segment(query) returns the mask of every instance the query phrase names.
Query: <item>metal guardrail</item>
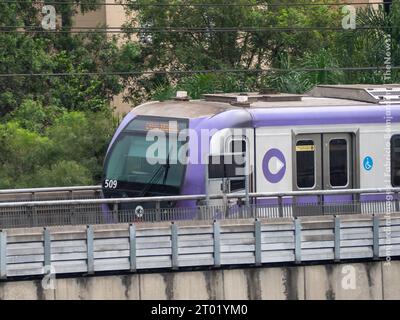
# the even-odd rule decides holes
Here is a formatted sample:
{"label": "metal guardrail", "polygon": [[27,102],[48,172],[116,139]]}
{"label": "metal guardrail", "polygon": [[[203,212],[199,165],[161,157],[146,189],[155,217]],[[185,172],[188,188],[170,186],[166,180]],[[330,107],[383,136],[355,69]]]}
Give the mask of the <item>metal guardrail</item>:
{"label": "metal guardrail", "polygon": [[[152,197],[119,198],[86,199],[62,200],[27,201],[17,202],[8,202],[0,203],[0,207],[29,206],[42,206],[61,205],[98,204],[110,204],[156,202],[180,201],[201,200],[206,200],[207,197],[211,200],[227,198],[228,199],[236,198],[243,199],[246,197],[246,193],[231,193],[227,194],[212,194],[208,196],[203,194],[197,195],[160,196]],[[319,198],[323,196],[342,195],[380,194],[394,194],[395,198],[400,192],[400,188],[370,188],[366,189],[348,189],[326,190],[299,191],[277,192],[267,192],[249,193],[249,197],[253,199],[258,198],[276,198],[281,199],[287,197],[315,196]],[[76,189],[80,191],[84,189]]]}
{"label": "metal guardrail", "polygon": [[56,200],[88,199],[101,198],[101,188],[100,184],[95,186],[84,186],[62,187],[36,188],[14,189],[0,189],[0,202],[14,202],[33,201]]}
{"label": "metal guardrail", "polygon": [[[8,202],[0,203],[0,228],[30,227],[60,225],[99,224],[188,220],[217,220],[247,218],[263,218],[294,217],[316,215],[363,214],[370,214],[390,212],[399,212],[399,196],[400,188],[383,189],[376,188],[374,189],[361,189],[281,192],[259,193],[250,193],[250,204],[246,205],[244,200],[247,194],[240,193],[205,195],[193,195],[158,197],[95,199]],[[176,205],[167,207],[166,204],[173,202]]]}
{"label": "metal guardrail", "polygon": [[169,224],[165,223],[151,225],[141,224],[122,224],[110,226],[95,225],[55,228],[34,228],[27,230],[12,229],[0,231],[0,278],[42,275],[51,270],[57,274],[76,273],[87,273],[91,274],[104,271],[128,271],[133,272],[149,269],[177,269],[185,267],[219,267],[235,265],[260,265],[270,263],[300,263],[310,261],[336,261],[350,259],[380,259],[400,256],[400,214],[394,214],[391,219],[390,239],[387,238],[387,223],[383,216],[357,215],[346,216],[301,218],[270,221],[255,219],[241,220],[240,223],[227,221],[176,223]]}
{"label": "metal guardrail", "polygon": [[54,192],[75,191],[96,190],[101,190],[101,185],[97,185],[95,186],[78,186],[58,187],[36,188],[14,189],[0,189],[0,194],[11,194],[30,193],[35,193],[33,194],[41,193]]}

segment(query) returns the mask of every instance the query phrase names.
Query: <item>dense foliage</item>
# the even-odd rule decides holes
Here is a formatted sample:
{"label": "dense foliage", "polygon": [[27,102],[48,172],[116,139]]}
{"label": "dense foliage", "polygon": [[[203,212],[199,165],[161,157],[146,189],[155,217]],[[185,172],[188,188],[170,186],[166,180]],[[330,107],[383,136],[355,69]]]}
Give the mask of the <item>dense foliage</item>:
{"label": "dense foliage", "polygon": [[[384,60],[387,54],[386,40],[390,35],[391,66],[400,65],[400,41],[399,37],[400,1],[394,0],[388,13],[381,5],[376,11],[370,7],[358,7],[356,17],[356,30],[345,30],[341,27],[348,13],[342,5],[308,6],[289,6],[294,2],[290,0],[279,0],[266,1],[269,5],[255,5],[263,1],[255,0],[209,0],[208,4],[254,4],[250,6],[178,6],[188,2],[180,0],[127,0],[130,9],[139,13],[125,26],[128,32],[132,26],[177,27],[194,27],[209,30],[216,28],[242,28],[249,27],[266,28],[262,31],[212,32],[193,33],[187,32],[166,32],[142,33],[140,45],[141,53],[145,62],[144,67],[150,70],[170,70],[253,69],[273,67],[286,70],[282,72],[272,72],[261,74],[244,73],[240,74],[216,74],[196,75],[192,77],[170,76],[144,77],[136,81],[139,87],[144,87],[148,96],[168,98],[178,89],[187,89],[192,97],[197,98],[202,92],[238,90],[244,89],[257,90],[266,87],[288,92],[303,92],[320,83],[385,83],[383,71],[337,71],[295,72],[288,69],[368,67],[375,66],[385,67]],[[138,92],[137,87],[131,86],[130,96],[143,98],[143,90]],[[392,70],[390,82],[399,82],[399,71]],[[277,31],[272,28],[311,28],[311,30],[297,30]],[[176,6],[151,6],[150,3],[172,3]],[[301,0],[294,3],[310,4],[310,0]],[[203,0],[194,0],[189,3],[202,4]],[[364,29],[366,27],[380,27],[380,30]],[[324,1],[333,4],[332,0]]]}
{"label": "dense foliage", "polygon": [[[87,34],[28,32],[16,32],[18,27],[27,26],[39,26],[42,18],[41,11],[29,1],[17,3],[0,3],[0,26],[14,27],[8,32],[0,32],[0,74],[46,74],[46,76],[29,77],[24,76],[0,77],[0,188],[73,185],[98,183],[100,179],[102,164],[107,145],[118,121],[113,115],[110,102],[112,97],[123,90],[121,79],[116,75],[82,75],[82,73],[92,73],[123,72],[138,68],[139,50],[134,42],[118,46],[117,40],[102,34]],[[64,31],[69,29],[74,11],[70,4],[56,5],[57,12],[61,14]],[[97,0],[75,1],[81,4],[81,11],[95,9]],[[53,73],[79,73],[60,77],[48,75]]]}
{"label": "dense foliage", "polygon": [[[343,83],[372,83],[399,82],[399,71],[393,69],[389,78],[384,76],[384,71],[349,71],[323,70],[316,72],[297,71],[292,69],[383,66],[389,62],[391,66],[400,66],[400,0],[394,0],[390,10],[358,9],[356,17],[356,30],[342,30],[343,6],[289,6],[292,0],[269,0],[268,5],[261,5],[259,0],[125,0],[127,13],[134,13],[124,27],[127,35],[123,42],[101,33],[75,34],[70,32],[73,17],[78,8],[84,12],[97,9],[101,0],[77,0],[73,1],[53,0],[64,32],[50,33],[31,30],[27,26],[39,26],[42,18],[41,5],[33,0],[12,3],[0,2],[0,27],[8,27],[8,32],[0,31],[0,74],[44,74],[40,76],[0,76],[0,188],[73,185],[99,183],[102,164],[107,145],[119,120],[113,115],[112,97],[124,91],[126,100],[134,104],[150,99],[164,100],[172,97],[177,90],[186,90],[192,98],[200,98],[203,93],[260,90],[271,88],[286,92],[304,92],[316,84]],[[129,72],[176,70],[185,71],[196,70],[233,69],[237,70],[266,69],[271,67],[284,70],[264,73],[244,72],[181,74],[129,74]],[[200,28],[208,32],[142,32],[137,35],[133,28],[138,26],[160,28]],[[312,28],[309,30],[273,30],[273,28]],[[231,28],[231,32],[213,32],[212,28]],[[201,6],[200,3],[237,5],[233,6]],[[237,31],[248,27],[260,28],[252,31]],[[308,4],[311,0],[299,0],[294,2]],[[367,30],[363,27],[379,27],[379,30]],[[53,73],[65,73],[62,77],[52,76]],[[189,3],[198,5],[180,6]],[[81,73],[96,73],[87,76]]]}

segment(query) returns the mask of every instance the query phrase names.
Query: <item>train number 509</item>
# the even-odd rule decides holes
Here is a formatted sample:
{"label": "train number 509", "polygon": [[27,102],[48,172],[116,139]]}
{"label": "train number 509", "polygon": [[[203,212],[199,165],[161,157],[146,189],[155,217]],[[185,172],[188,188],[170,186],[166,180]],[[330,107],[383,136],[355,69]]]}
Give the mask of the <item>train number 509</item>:
{"label": "train number 509", "polygon": [[112,180],[106,179],[104,183],[105,183],[104,187],[107,188],[111,189],[115,189],[116,188],[118,183],[117,180]]}

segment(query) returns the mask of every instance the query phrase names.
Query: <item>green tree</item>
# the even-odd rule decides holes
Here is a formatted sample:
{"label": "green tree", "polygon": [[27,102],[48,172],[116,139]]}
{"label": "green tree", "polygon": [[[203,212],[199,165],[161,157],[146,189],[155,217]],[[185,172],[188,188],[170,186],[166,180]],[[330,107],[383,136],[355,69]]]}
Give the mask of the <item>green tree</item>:
{"label": "green tree", "polygon": [[[39,101],[45,106],[50,105],[75,110],[96,111],[108,108],[113,96],[123,91],[123,79],[115,72],[137,71],[140,65],[138,61],[139,53],[137,46],[132,42],[118,47],[117,39],[100,33],[88,34],[76,34],[65,32],[71,28],[71,20],[76,11],[73,5],[64,1],[55,1],[63,3],[54,5],[61,16],[63,32],[57,33],[49,33],[32,31],[30,27],[35,26],[39,29],[41,22],[41,7],[33,5],[34,1],[29,0],[19,3],[0,3],[0,25],[10,27],[6,33],[0,32],[0,74],[20,74],[41,73],[45,74],[60,73],[74,74],[61,77],[49,76],[22,76],[0,77],[0,117],[14,110],[28,97],[33,100]],[[74,1],[84,12],[95,9],[99,0]],[[100,73],[87,76],[81,73]]]}
{"label": "green tree", "polygon": [[36,186],[47,186],[49,187],[56,186],[92,185],[94,182],[91,172],[86,167],[75,161],[69,160],[61,160],[49,166],[51,168],[41,168],[37,171],[33,180]]}
{"label": "green tree", "polygon": [[94,181],[99,181],[102,173],[102,166],[107,147],[112,135],[116,128],[114,123],[109,120],[113,117],[109,112],[97,113],[67,112],[57,119],[55,124],[48,128],[47,135],[54,144],[54,149],[57,159],[66,159],[74,161],[86,167],[92,174]]}
{"label": "green tree", "polygon": [[42,137],[40,134],[21,128],[17,123],[10,122],[0,126],[0,188],[28,187],[32,185],[32,179],[37,168],[43,166],[47,161],[48,156],[51,152],[52,146],[52,142],[46,137]]}
{"label": "green tree", "polygon": [[[162,5],[168,3],[174,6],[160,6],[159,0],[127,0],[129,10],[138,12],[124,28],[128,32],[133,27],[139,26],[159,28],[199,28],[211,32],[142,32],[139,36],[146,41],[140,42],[140,49],[143,61],[143,68],[149,70],[167,70],[171,69],[184,70],[241,69],[276,67],[281,64],[280,58],[282,53],[287,53],[294,62],[308,54],[317,53],[320,49],[332,44],[334,33],[325,31],[322,27],[341,27],[341,14],[337,7],[327,6],[284,6],[291,0],[277,1],[265,1],[265,6],[257,0],[240,0],[230,1],[213,0],[206,2],[215,6],[202,6],[203,0],[195,0],[190,2],[193,6],[182,0],[172,0],[161,2]],[[131,96],[147,97],[137,87],[143,87],[148,94],[164,97],[170,94],[168,87],[190,82],[198,84],[200,89],[193,96],[198,97],[201,92],[208,92],[215,84],[214,79],[224,77],[214,76],[194,76],[184,80],[179,76],[168,76],[156,75],[152,77],[147,75],[138,79],[132,79],[138,85],[129,87]],[[253,80],[254,74],[248,76],[235,73],[235,88],[249,89],[250,84],[256,85],[252,89],[259,88],[260,84]],[[312,27],[321,28],[323,30],[313,30],[305,32],[288,31],[282,32],[272,28]],[[212,32],[216,28],[231,28],[230,32]],[[257,29],[252,31],[244,31],[248,27]],[[308,0],[302,0],[298,3],[308,3]],[[233,88],[228,85],[223,91]],[[225,75],[228,80],[232,75]],[[191,85],[191,92],[195,91]]]}
{"label": "green tree", "polygon": [[[76,7],[69,2],[58,0],[54,1],[57,13],[61,15],[63,32],[49,33],[32,30],[32,26],[39,27],[42,19],[41,9],[34,0],[12,3],[0,3],[0,26],[7,27],[9,32],[0,32],[0,74],[28,74],[32,73],[49,74],[44,76],[20,76],[0,77],[0,188],[32,187],[98,183],[101,177],[102,165],[106,149],[117,123],[112,113],[111,103],[113,96],[121,92],[124,86],[124,79],[115,73],[139,70],[140,52],[138,47],[134,42],[118,45],[116,37],[109,37],[104,34],[77,34],[69,33],[77,6],[84,12],[95,9],[100,0],[88,0],[74,1]],[[54,73],[71,74],[60,77],[50,75]]]}

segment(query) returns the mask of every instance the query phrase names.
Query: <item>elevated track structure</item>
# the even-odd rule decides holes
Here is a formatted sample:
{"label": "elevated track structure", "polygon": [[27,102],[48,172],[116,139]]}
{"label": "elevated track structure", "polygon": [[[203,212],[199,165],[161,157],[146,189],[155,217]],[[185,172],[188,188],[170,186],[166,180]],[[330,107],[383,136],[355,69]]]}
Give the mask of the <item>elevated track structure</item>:
{"label": "elevated track structure", "polygon": [[[258,193],[241,193],[147,197],[125,198],[101,198],[101,190],[90,187],[80,187],[83,189],[54,189],[52,193],[58,195],[62,192],[67,192],[68,196],[73,198],[73,192],[91,192],[89,198],[78,198],[62,200],[39,200],[0,202],[0,228],[17,228],[74,225],[133,223],[192,220],[218,220],[252,218],[294,218],[304,216],[309,216],[355,214],[380,214],[400,212],[399,192],[400,188],[378,189],[354,189],[278,192]],[[43,189],[47,196],[50,189]],[[340,198],[346,196],[346,201]],[[352,199],[347,199],[350,194]],[[42,194],[37,191],[36,195]]]}
{"label": "elevated track structure", "polygon": [[[214,268],[236,266],[258,266],[268,264],[300,264],[306,262],[328,262],[364,259],[394,259],[400,255],[400,231],[399,188],[386,189],[337,190],[319,191],[297,191],[282,193],[235,194],[215,195],[200,195],[161,197],[101,199],[46,200],[7,202],[0,202],[0,278],[5,279],[45,275],[50,270],[57,274],[92,274],[104,272],[136,272],[146,270],[175,270],[185,268]],[[325,197],[353,194],[353,200],[345,202],[324,201]],[[178,204],[173,208],[164,208],[163,204],[172,201]],[[205,205],[216,199],[222,201],[223,205]],[[308,203],[305,199],[316,196],[320,201]],[[243,199],[248,196],[251,200],[248,205]]]}

